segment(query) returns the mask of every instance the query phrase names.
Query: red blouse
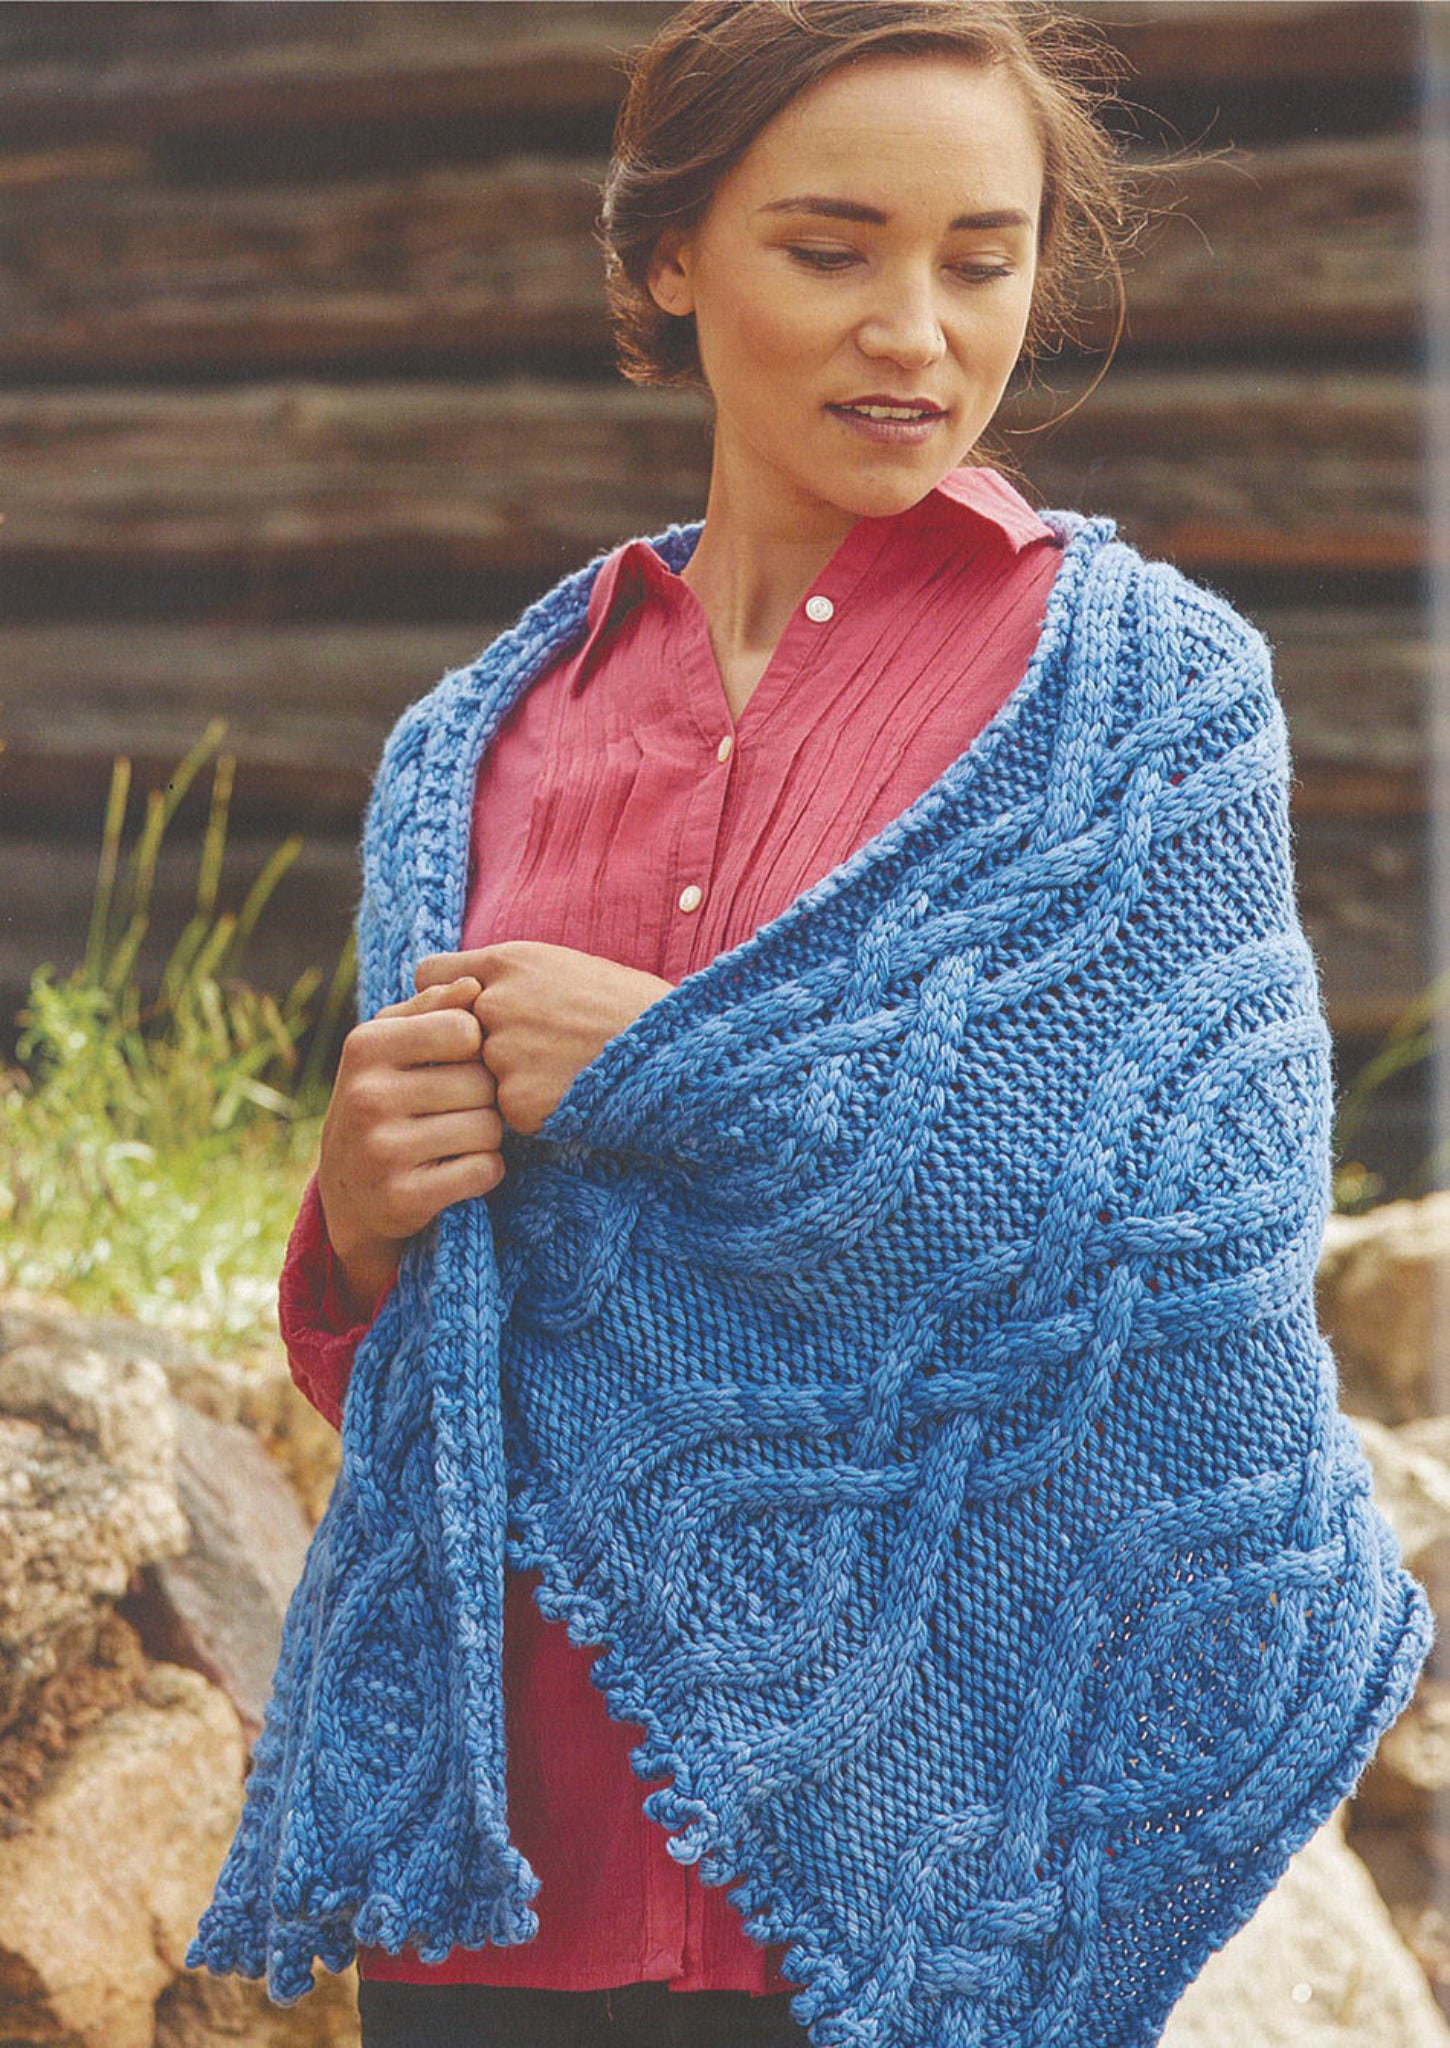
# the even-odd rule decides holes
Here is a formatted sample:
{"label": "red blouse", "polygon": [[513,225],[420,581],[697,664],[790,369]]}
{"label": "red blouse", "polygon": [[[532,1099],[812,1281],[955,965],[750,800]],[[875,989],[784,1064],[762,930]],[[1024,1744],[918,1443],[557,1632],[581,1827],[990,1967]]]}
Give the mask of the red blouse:
{"label": "red blouse", "polygon": [[[1025,674],[1062,553],[1056,535],[996,470],[962,467],[903,514],[858,520],[797,606],[738,721],[731,718],[699,598],[643,539],[624,544],[604,561],[591,592],[585,640],[526,690],[488,748],[476,781],[463,950],[514,937],[574,947],[677,982],[750,935],[897,816],[964,751]],[[627,1760],[645,1728],[611,1719],[588,1674],[600,1648],[571,1644],[564,1623],[544,1620],[531,1596],[539,1575],[506,1571],[503,1659],[509,1823],[538,1878],[539,1934],[529,1944],[455,1951],[440,1965],[360,1947],[361,1977],[592,1990],[659,1978],[673,1990],[742,1989],[758,1994],[797,1988],[778,1969],[785,1946],[754,1943],[725,1894],[667,1855],[665,1830],[642,1813],[648,1789]],[[337,1286],[314,1176],[307,1189],[281,1272],[279,1314],[294,1380],[338,1428],[351,1361],[365,1326],[353,1326]]]}

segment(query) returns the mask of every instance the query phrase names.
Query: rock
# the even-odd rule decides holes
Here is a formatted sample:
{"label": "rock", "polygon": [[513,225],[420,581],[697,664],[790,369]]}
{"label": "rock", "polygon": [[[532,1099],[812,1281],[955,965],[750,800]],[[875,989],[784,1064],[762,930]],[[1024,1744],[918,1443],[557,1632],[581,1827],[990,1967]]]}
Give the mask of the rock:
{"label": "rock", "polygon": [[81,1316],[56,1298],[13,1289],[0,1297],[0,1354],[5,1350],[7,1328],[61,1348],[85,1347],[95,1356],[126,1368],[141,1360],[160,1367],[174,1400],[215,1421],[245,1423],[290,1482],[312,1526],[320,1520],[340,1464],[340,1441],[336,1431],[294,1386],[282,1344],[245,1346],[236,1356],[218,1356],[173,1333],[152,1329],[124,1317]]}
{"label": "rock", "polygon": [[50,1769],[80,1733],[133,1699],[149,1668],[137,1633],[113,1612],[106,1615],[68,1647],[58,1670],[38,1685],[22,1713],[0,1737],[0,1839],[17,1832]]}
{"label": "rock", "polygon": [[177,1974],[240,1814],[243,1752],[239,1722],[226,1697],[197,1674],[168,1664],[149,1668],[132,1702],[81,1735],[45,1780],[20,1830],[0,1842],[0,2000],[7,2041],[63,2041],[81,2048],[153,2048],[156,2000]]}
{"label": "rock", "polygon": [[51,1295],[10,1293],[0,1299],[0,1353],[17,1347],[20,1339],[63,1350],[82,1350],[121,1376],[137,1366],[159,1366],[175,1398],[225,1421],[236,1421],[242,1402],[242,1374],[239,1367],[213,1357],[167,1329],[153,1329],[122,1315],[82,1315]]}
{"label": "rock", "polygon": [[1335,1355],[1343,1407],[1392,1425],[1437,1412],[1443,1405],[1433,1381],[1433,1360],[1445,1355],[1445,1302],[1450,1302],[1450,1189],[1417,1199],[1387,1203],[1363,1216],[1328,1216],[1316,1278],[1319,1323]]}
{"label": "rock", "polygon": [[142,1347],[116,1353],[93,1340],[88,1325],[60,1317],[39,1317],[6,1306],[0,1310],[0,1413],[55,1427],[127,1478],[134,1513],[180,1528],[176,1511],[176,1437],[166,1374]]}
{"label": "rock", "polygon": [[1161,2042],[1166,2048],[1311,2048],[1450,2048],[1450,2032],[1430,1990],[1424,1971],[1401,1939],[1367,1869],[1345,1842],[1343,1805],[1296,1855],[1250,1921],[1221,1949],[1213,1954],[1176,2004]]}
{"label": "rock", "polygon": [[284,1468],[311,1526],[315,1528],[322,1518],[341,1465],[341,1441],[338,1432],[301,1393],[287,1371],[283,1362],[285,1384],[280,1387],[276,1422],[270,1431],[257,1421],[259,1433],[271,1456]]}
{"label": "rock", "polygon": [[284,1352],[279,1346],[265,1375],[258,1372],[247,1382],[237,1419],[251,1429],[295,1494],[312,1529],[320,1522],[341,1464],[341,1440],[336,1428],[314,1408],[293,1382]]}
{"label": "rock", "polygon": [[185,1970],[184,1956],[237,1823],[246,1755],[271,1689],[286,1605],[301,1570],[312,1528],[287,1479],[293,1446],[302,1443],[320,1518],[340,1451],[336,1434],[293,1387],[282,1352],[227,1366],[179,1339],[119,1319],[76,1316],[62,1305],[7,1296],[0,1303],[0,2024],[3,2040],[79,2048],[250,2041],[257,2048],[352,2048],[357,2039],[356,1970],[320,1982],[303,2015],[273,2007],[262,1985]]}
{"label": "rock", "polygon": [[1445,1903],[1448,1895],[1444,1848],[1438,1829],[1422,1836],[1401,1828],[1380,1828],[1362,1823],[1358,1798],[1350,1804],[1346,1830],[1352,1847],[1369,1866],[1400,1935],[1422,1966],[1442,2011],[1450,2010],[1450,1911]]}
{"label": "rock", "polygon": [[1450,1534],[1450,1417],[1428,1418],[1393,1430],[1367,1416],[1351,1418],[1371,1468],[1374,1498],[1393,1528],[1407,1564]]}
{"label": "rock", "polygon": [[141,1356],[113,1362],[70,1331],[44,1326],[8,1307],[0,1317],[0,1732],[14,1723],[41,1684],[70,1657],[87,1652],[105,1602],[121,1597],[137,1567],[185,1550],[190,1535],[175,1494],[175,1425],[166,1383],[157,1365]]}
{"label": "rock", "polygon": [[263,1984],[234,1977],[213,1977],[208,1971],[188,1972],[166,1991],[157,2005],[155,2048],[357,2048],[359,2033],[356,1966],[335,1976],[318,1965],[313,1990],[293,2008],[278,2008],[268,2000]]}
{"label": "rock", "polygon": [[1375,1826],[1433,1826],[1439,1796],[1450,1789],[1450,1681],[1423,1673],[1408,1708],[1385,1734],[1355,1791],[1356,1814]]}
{"label": "rock", "polygon": [[302,1570],[311,1530],[292,1492],[251,1432],[238,1423],[216,1421],[177,1406],[177,1485],[192,1539],[184,1555],[149,1566],[120,1611],[135,1625],[149,1654],[189,1666],[223,1687],[241,1718],[249,1747],[260,1730],[280,1647],[285,1609]]}

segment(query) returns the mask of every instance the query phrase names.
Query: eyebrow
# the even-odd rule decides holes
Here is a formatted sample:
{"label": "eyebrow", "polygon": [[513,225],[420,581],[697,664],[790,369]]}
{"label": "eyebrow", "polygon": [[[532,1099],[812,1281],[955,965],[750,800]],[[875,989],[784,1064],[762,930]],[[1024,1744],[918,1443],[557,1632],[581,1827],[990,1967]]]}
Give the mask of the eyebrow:
{"label": "eyebrow", "polygon": [[[806,194],[771,202],[755,210],[767,213],[790,211],[807,212],[844,220],[882,225],[888,224],[890,216],[881,210],[860,202],[823,195]],[[1019,226],[1032,227],[1031,217],[1020,208],[1006,208],[971,214],[961,214],[949,223],[950,230],[969,229],[988,229]]]}

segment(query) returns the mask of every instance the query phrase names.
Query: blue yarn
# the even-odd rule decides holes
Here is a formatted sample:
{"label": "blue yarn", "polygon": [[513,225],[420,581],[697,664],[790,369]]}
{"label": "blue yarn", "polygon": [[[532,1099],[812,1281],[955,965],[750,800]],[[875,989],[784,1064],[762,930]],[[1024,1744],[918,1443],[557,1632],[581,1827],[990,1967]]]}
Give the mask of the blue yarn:
{"label": "blue yarn", "polygon": [[[1294,895],[1287,734],[1265,637],[1216,593],[1122,541],[1111,518],[1045,512],[1066,546],[1031,667],[986,730],[902,815],[756,933],[688,977],[605,1045],[533,1136],[505,1131],[506,1178],[410,1240],[399,1282],[358,1350],[342,1420],[342,1466],[292,1600],[238,1829],[186,1962],[257,1978],[286,2006],[365,1945],[446,1952],[532,1939],[539,1881],[507,1834],[501,1655],[504,1566],[540,1571],[539,1609],[587,1646],[608,1713],[648,1730],[630,1758],[673,1856],[728,1893],[754,1940],[783,1943],[795,2014],[821,2048],[1145,2048],[1210,1953],[1228,1940],[1355,1783],[1427,1660],[1434,1620],[1379,1510],[1315,1315],[1313,1279],[1330,1200],[1331,1043]],[[581,637],[598,556],[403,716],[388,739],[364,822],[359,1014],[409,996],[418,958],[459,946],[476,765],[520,693]],[[698,522],[651,539],[676,569],[699,538]]]}

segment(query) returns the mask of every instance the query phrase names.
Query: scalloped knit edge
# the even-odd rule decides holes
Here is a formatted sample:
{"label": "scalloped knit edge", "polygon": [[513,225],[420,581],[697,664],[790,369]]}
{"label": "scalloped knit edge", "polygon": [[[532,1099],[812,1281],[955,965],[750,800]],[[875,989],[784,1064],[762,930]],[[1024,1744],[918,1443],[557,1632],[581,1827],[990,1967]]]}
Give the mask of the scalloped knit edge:
{"label": "scalloped knit edge", "polygon": [[[817,2048],[884,2048],[880,2010],[852,2011],[849,1975],[804,1906],[792,1899],[785,1876],[762,1868],[758,1844],[747,1851],[741,1839],[713,1833],[717,1820],[707,1792],[708,1758],[698,1766],[663,1730],[617,1630],[610,1629],[600,1602],[576,1588],[564,1567],[545,1553],[531,1487],[520,1496],[514,1511],[520,1534],[514,1549],[519,1567],[542,1575],[533,1597],[545,1619],[565,1621],[576,1645],[602,1647],[588,1674],[613,1720],[646,1726],[648,1739],[630,1752],[631,1768],[643,1783],[670,1772],[674,1783],[651,1791],[642,1802],[646,1817],[680,1833],[671,1837],[666,1849],[680,1864],[698,1862],[701,1882],[728,1885],[725,1897],[741,1916],[746,1934],[758,1942],[787,1943],[780,1971],[802,1986],[789,2005]],[[1401,1598],[1393,1611],[1388,1600],[1376,1643],[1377,1679],[1366,1687],[1363,1712],[1339,1753],[1296,1815],[1264,1848],[1221,1913],[1199,1929],[1197,1938],[1178,1960],[1156,2006],[1142,2011],[1131,2034],[1110,2036],[1112,2048],[1155,2048],[1170,2011],[1209,1958],[1247,1924],[1293,1858],[1355,1786],[1384,1733],[1407,1707],[1436,1631],[1433,1611],[1421,1584],[1401,1566],[1395,1571]]]}
{"label": "scalloped knit edge", "polygon": [[646,1817],[672,1831],[666,1850],[680,1865],[698,1863],[701,1883],[729,1886],[724,1896],[741,1916],[746,1934],[760,1944],[785,1942],[780,1972],[802,1987],[789,1999],[793,2017],[810,2031],[815,2048],[883,2048],[874,2023],[866,2028],[848,2012],[850,1987],[838,1956],[805,1909],[792,1903],[783,1877],[761,1869],[758,1849],[746,1857],[731,1839],[713,1834],[717,1816],[696,1785],[699,1775],[680,1747],[673,1744],[647,1699],[641,1677],[630,1664],[620,1633],[610,1628],[601,1604],[575,1586],[563,1564],[545,1552],[533,1488],[523,1488],[512,1510],[520,1533],[511,1562],[541,1575],[532,1597],[545,1620],[564,1622],[575,1646],[602,1648],[587,1674],[613,1720],[645,1726],[648,1739],[628,1752],[632,1771],[644,1785],[669,1773],[674,1783],[655,1787],[641,1801]]}
{"label": "scalloped knit edge", "polygon": [[270,1888],[262,1909],[249,1908],[234,1896],[214,1899],[204,1912],[183,1959],[186,1967],[265,1981],[270,2002],[286,2009],[296,2004],[315,1988],[314,1960],[338,1975],[355,1960],[358,1945],[379,1946],[394,1955],[413,1942],[423,1962],[441,1962],[453,1949],[519,1945],[536,1937],[539,1918],[528,1904],[541,1885],[521,1852],[511,1848],[504,1861],[508,1876],[506,1886],[489,1907],[474,1905],[428,1932],[416,1927],[396,1897],[382,1889],[333,1895],[329,1903],[284,1919],[274,1913]]}

